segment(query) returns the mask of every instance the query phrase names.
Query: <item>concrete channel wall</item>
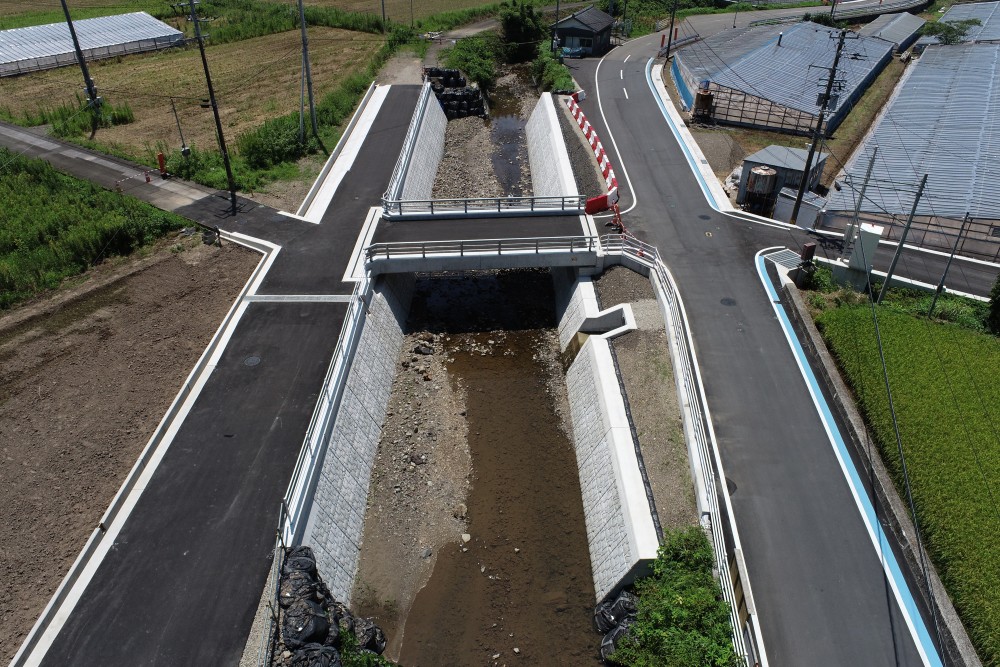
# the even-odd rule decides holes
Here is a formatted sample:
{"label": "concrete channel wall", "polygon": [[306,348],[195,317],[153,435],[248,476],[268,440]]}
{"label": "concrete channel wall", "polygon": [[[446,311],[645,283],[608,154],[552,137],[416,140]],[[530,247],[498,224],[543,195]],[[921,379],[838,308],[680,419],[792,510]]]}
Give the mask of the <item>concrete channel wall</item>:
{"label": "concrete channel wall", "polygon": [[399,198],[405,200],[430,200],[437,171],[444,154],[445,133],[448,120],[435,94],[422,95],[423,108],[417,107],[414,114],[423,114],[413,144],[404,146],[403,151],[410,150],[405,171],[401,174],[402,182],[402,190]]}
{"label": "concrete channel wall", "polygon": [[593,333],[584,342],[567,372],[567,386],[596,599],[602,601],[647,572],[648,564],[655,558],[659,542],[610,348],[609,339],[635,328],[635,320],[628,304],[599,312],[593,286],[588,276],[572,281],[573,271],[559,271],[553,273],[560,315],[560,339],[564,350],[576,335],[589,329]]}
{"label": "concrete channel wall", "polygon": [[393,274],[379,279],[372,292],[365,322],[345,385],[344,393],[326,449],[302,541],[314,549],[320,571],[335,597],[348,602],[357,568],[371,472],[394,377],[414,283],[413,274]]}
{"label": "concrete channel wall", "polygon": [[533,192],[536,197],[557,196],[575,196],[579,194],[576,186],[552,97],[550,93],[542,93],[525,127]]}

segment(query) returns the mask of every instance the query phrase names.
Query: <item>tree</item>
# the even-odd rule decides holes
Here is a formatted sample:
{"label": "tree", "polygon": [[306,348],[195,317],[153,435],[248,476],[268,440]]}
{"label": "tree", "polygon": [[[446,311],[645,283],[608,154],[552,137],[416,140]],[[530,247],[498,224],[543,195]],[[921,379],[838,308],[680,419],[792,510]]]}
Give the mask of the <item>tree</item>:
{"label": "tree", "polygon": [[998,275],[990,294],[989,311],[987,317],[987,325],[991,332],[1000,336],[1000,275]]}
{"label": "tree", "polygon": [[948,45],[960,43],[972,26],[981,25],[980,19],[966,19],[966,20],[943,22],[926,23],[923,27],[922,34],[937,37],[940,43]]}
{"label": "tree", "polygon": [[499,16],[502,38],[507,50],[507,60],[513,63],[524,62],[533,58],[536,52],[537,44],[541,41],[546,39],[548,30],[541,15],[531,4],[520,3],[502,6]]}

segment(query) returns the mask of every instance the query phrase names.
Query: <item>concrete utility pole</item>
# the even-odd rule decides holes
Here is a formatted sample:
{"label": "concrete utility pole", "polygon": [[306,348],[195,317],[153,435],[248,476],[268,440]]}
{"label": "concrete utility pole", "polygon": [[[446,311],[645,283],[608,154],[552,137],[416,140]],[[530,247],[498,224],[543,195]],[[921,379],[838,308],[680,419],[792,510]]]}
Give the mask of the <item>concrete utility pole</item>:
{"label": "concrete utility pole", "polygon": [[303,63],[310,110],[310,114],[313,134],[318,137],[318,128],[314,102],[313,88],[311,74],[311,70],[308,51],[308,44],[307,29],[304,12],[303,0],[299,0],[298,4],[300,21],[303,55]]}
{"label": "concrete utility pole", "polygon": [[922,178],[900,240],[890,265],[883,284],[876,301],[877,305],[881,303],[890,283],[910,229],[918,204],[923,192],[927,179],[927,173]]}
{"label": "concrete utility pole", "polygon": [[937,300],[942,291],[943,291],[946,277],[958,248],[965,228],[970,219],[968,211],[964,218],[951,253],[941,278],[936,288],[934,296],[928,312],[928,319],[932,316]]}
{"label": "concrete utility pole", "polygon": [[844,251],[847,252],[849,247],[853,241],[854,237],[857,232],[860,210],[872,172],[878,149],[875,145],[867,170],[855,207],[851,222],[845,231],[844,242]]}
{"label": "concrete utility pole", "polygon": [[100,106],[101,100],[98,96],[94,82],[90,76],[88,68],[73,24],[66,0],[61,0],[61,4],[65,15],[68,27],[75,51],[77,60],[82,72],[88,97],[87,104],[91,106],[96,110]]}
{"label": "concrete utility pole", "polygon": [[847,31],[843,28],[839,34],[834,61],[830,69],[825,91],[821,99],[820,111],[808,153],[803,173],[789,222],[795,226],[802,201],[809,179],[813,158],[823,130],[824,117],[829,103],[835,82],[837,69],[844,45]]}
{"label": "concrete utility pole", "polygon": [[209,67],[205,52],[203,40],[200,29],[200,23],[195,10],[195,0],[189,0],[190,17],[193,23],[202,61],[209,94],[210,105],[213,112],[221,154],[223,158],[231,201],[231,211],[234,217],[237,213],[237,201],[235,183],[217,104],[211,80]]}

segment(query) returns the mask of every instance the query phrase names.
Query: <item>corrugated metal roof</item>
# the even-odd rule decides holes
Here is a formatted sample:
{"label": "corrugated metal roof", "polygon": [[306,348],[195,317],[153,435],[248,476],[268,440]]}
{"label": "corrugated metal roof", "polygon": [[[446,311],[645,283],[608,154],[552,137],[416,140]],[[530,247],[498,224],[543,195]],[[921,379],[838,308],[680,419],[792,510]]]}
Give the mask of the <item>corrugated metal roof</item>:
{"label": "corrugated metal roof", "polygon": [[[808,150],[776,145],[770,145],[745,158],[744,161],[754,162],[796,171],[803,171],[808,154]],[[829,157],[825,152],[814,155],[813,168]]]}
{"label": "corrugated metal roof", "polygon": [[921,18],[904,12],[897,14],[883,14],[863,27],[858,31],[860,35],[880,38],[895,44],[903,44],[917,33],[926,22]]}
{"label": "corrugated metal roof", "polygon": [[[183,33],[143,12],[74,21],[74,25],[82,50],[86,51],[146,40],[166,39],[175,41],[183,39]],[[66,22],[7,30],[0,31],[0,64],[13,63],[24,60],[44,59],[75,52]]]}
{"label": "corrugated metal roof", "polygon": [[906,215],[911,208],[920,178],[927,172],[929,180],[917,209],[917,215],[959,217],[968,212],[974,217],[1000,219],[1000,45],[988,44],[930,46],[911,68],[888,109],[863,147],[847,165],[846,186],[839,192],[832,192],[829,208],[833,210],[854,210],[856,191],[860,189],[874,147],[878,145],[878,153],[862,210]]}
{"label": "corrugated metal roof", "polygon": [[981,41],[995,41],[1000,40],[1000,2],[984,2],[982,3],[958,4],[953,6],[941,16],[940,22],[953,22],[970,19],[977,19],[981,22],[981,26],[971,26],[962,41],[966,42]]}
{"label": "corrugated metal roof", "polygon": [[[835,57],[837,31],[811,22],[803,22],[789,26],[762,26],[717,34],[680,51],[675,57],[700,80],[708,79],[717,84],[745,92],[809,114],[818,114],[817,96],[822,92],[820,84],[826,77],[825,70],[809,66],[830,67]],[[893,49],[893,44],[874,37],[860,37],[848,40],[840,67],[840,77],[845,83],[839,97],[843,99],[850,97],[866,78]],[[782,31],[781,46],[777,42]]]}

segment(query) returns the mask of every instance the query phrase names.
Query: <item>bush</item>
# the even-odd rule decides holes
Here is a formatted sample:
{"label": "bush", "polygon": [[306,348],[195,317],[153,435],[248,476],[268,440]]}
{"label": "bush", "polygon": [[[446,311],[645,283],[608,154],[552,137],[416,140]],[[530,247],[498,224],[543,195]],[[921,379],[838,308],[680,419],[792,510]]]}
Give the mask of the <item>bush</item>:
{"label": "bush", "polygon": [[532,76],[543,91],[576,91],[576,85],[568,68],[559,62],[552,54],[547,43],[542,43],[537,48],[537,56],[532,65]]}
{"label": "bush", "polygon": [[298,114],[294,114],[267,120],[259,127],[242,133],[237,137],[236,144],[240,154],[250,167],[257,169],[267,169],[283,162],[296,160],[315,149],[315,144],[311,143],[307,134],[305,140],[300,140],[300,130]]}
{"label": "bush", "polygon": [[989,309],[986,322],[989,330],[994,334],[1000,335],[1000,275],[998,275],[990,294]]}
{"label": "bush", "polygon": [[683,529],[666,531],[650,576],[638,581],[635,588],[640,599],[637,620],[631,627],[630,639],[625,640],[613,658],[625,665],[644,667],[734,667],[745,664],[733,649],[729,604],[721,599],[721,591],[712,574],[714,559],[712,547],[702,529],[696,525]]}
{"label": "bush", "polygon": [[499,13],[499,20],[501,27],[501,33],[506,52],[505,56],[507,61],[511,63],[518,63],[530,60],[537,50],[539,43],[547,42],[548,29],[540,13],[531,5],[522,2],[503,7]]}
{"label": "bush", "polygon": [[503,60],[504,49],[500,37],[495,33],[487,33],[458,40],[455,45],[444,53],[444,61],[448,67],[462,70],[470,80],[474,81],[485,90],[492,88],[495,83],[497,71],[497,63]]}

